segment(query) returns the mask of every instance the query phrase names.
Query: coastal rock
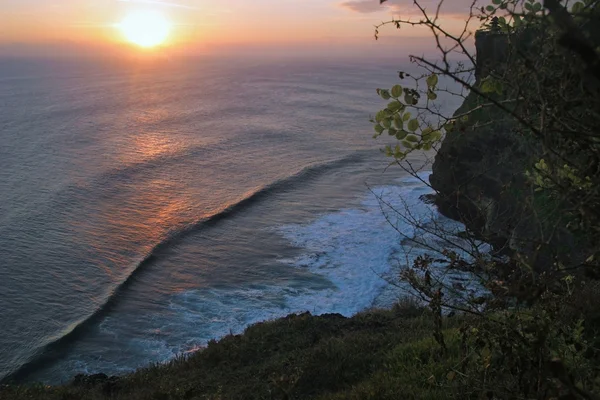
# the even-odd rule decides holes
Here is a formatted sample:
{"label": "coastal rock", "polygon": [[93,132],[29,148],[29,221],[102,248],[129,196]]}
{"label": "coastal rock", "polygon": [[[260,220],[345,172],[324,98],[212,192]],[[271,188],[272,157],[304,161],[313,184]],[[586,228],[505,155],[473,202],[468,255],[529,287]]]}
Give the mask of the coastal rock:
{"label": "coastal rock", "polygon": [[[527,211],[523,200],[528,189],[524,172],[540,152],[538,144],[521,133],[517,123],[504,112],[471,92],[454,115],[458,120],[454,130],[447,132],[433,165],[430,183],[436,191],[435,203],[443,215],[464,223],[467,229],[499,251],[510,251],[511,243],[516,244],[519,238],[529,235]],[[480,81],[492,70],[502,70],[509,61],[510,53],[506,37],[493,31],[478,31],[476,38],[477,60],[476,81]]]}
{"label": "coastal rock", "polygon": [[[497,252],[507,254],[518,251],[532,268],[539,271],[546,269],[559,259],[564,265],[580,263],[583,252],[573,253],[575,238],[560,221],[560,212],[536,204],[536,197],[525,173],[543,156],[539,140],[534,138],[503,110],[471,92],[454,115],[458,120],[454,129],[447,133],[435,158],[429,181],[436,192],[435,203],[442,215],[461,222],[480,239],[492,244]],[[510,61],[510,46],[501,44],[502,35],[494,32],[480,33],[476,36],[477,60],[478,64],[476,80],[480,80],[493,69],[507,72]],[[527,31],[518,43],[521,51],[527,51],[533,33]],[[503,100],[503,96],[494,94],[497,100]]]}
{"label": "coastal rock", "polygon": [[[430,182],[436,192],[435,203],[442,214],[450,218],[463,222],[467,228],[483,239],[501,248],[512,235],[513,228],[520,221],[523,209],[520,195],[526,188],[524,171],[537,152],[534,146],[516,132],[513,124],[509,121],[497,110],[489,109],[471,114],[468,122],[461,123],[454,131],[447,134],[433,164]],[[479,101],[475,95],[470,94],[456,114],[462,114],[470,109],[477,107]],[[484,121],[494,121],[494,124],[483,124]]]}

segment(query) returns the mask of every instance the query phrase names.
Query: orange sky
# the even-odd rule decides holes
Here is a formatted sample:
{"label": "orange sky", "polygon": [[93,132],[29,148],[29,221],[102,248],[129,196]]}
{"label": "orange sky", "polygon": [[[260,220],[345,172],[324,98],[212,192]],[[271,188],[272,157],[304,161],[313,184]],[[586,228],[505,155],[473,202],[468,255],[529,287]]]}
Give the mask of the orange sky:
{"label": "orange sky", "polygon": [[[221,46],[242,45],[276,45],[313,44],[317,45],[334,44],[364,44],[372,47],[373,25],[394,15],[410,16],[416,13],[411,0],[391,0],[387,6],[380,6],[377,0],[166,0],[4,0],[0,6],[0,44],[14,43],[39,44],[72,43],[104,47],[116,47],[124,42],[123,34],[113,25],[135,10],[152,10],[160,12],[174,25],[166,47],[177,48],[213,49]],[[447,23],[457,24],[468,11],[469,0],[446,0],[447,5],[444,9]],[[390,28],[384,35],[404,38],[425,35],[422,31],[407,29],[399,33]],[[422,0],[430,8],[438,2],[432,0]]]}

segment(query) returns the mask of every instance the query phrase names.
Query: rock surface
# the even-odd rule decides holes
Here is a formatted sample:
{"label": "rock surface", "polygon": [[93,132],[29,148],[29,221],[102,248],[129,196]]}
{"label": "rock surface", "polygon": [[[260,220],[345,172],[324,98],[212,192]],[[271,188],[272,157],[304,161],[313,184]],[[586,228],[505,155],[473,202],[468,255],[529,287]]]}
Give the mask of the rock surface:
{"label": "rock surface", "polygon": [[[516,250],[525,258],[527,264],[538,271],[546,269],[558,259],[565,264],[581,262],[579,254],[574,254],[576,240],[561,220],[561,206],[551,204],[542,194],[534,193],[534,189],[528,182],[526,173],[542,156],[540,141],[535,138],[505,111],[474,93],[470,93],[455,114],[457,118],[468,113],[468,119],[458,122],[453,130],[447,133],[435,158],[429,182],[437,192],[435,202],[441,213],[450,218],[463,222],[468,230],[492,245],[499,252],[510,253]],[[483,34],[476,35],[477,61],[486,67],[477,67],[477,82],[481,82],[483,74],[487,74],[492,70],[510,73],[510,47],[500,45],[502,35],[497,33]],[[533,41],[530,32],[523,35],[518,45],[521,52],[527,50]],[[493,94],[494,98],[499,101],[505,100],[507,95]],[[519,102],[519,108],[528,106]]]}
{"label": "rock surface", "polygon": [[[523,203],[524,191],[528,190],[524,173],[539,152],[536,143],[523,135],[518,126],[506,113],[471,92],[453,116],[458,117],[468,114],[468,119],[457,123],[454,130],[446,134],[433,165],[430,183],[437,193],[436,203],[441,213],[450,218],[463,222],[469,230],[495,246],[496,250],[507,250],[514,241],[516,232],[525,233],[529,228],[527,209]],[[487,74],[495,65],[499,68],[508,55],[507,46],[502,44],[502,34],[483,32],[476,35],[477,61],[479,66],[476,70],[478,83],[482,78],[481,74]]]}

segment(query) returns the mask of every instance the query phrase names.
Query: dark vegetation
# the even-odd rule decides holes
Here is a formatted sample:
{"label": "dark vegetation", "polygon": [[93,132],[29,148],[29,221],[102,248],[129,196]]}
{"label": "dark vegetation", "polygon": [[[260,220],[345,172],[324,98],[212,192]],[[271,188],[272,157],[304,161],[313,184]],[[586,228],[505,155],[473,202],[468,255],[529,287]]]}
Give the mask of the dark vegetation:
{"label": "dark vegetation", "polygon": [[[430,29],[440,54],[435,60],[414,56],[410,59],[424,71],[419,77],[400,73],[401,82],[392,88],[377,91],[389,104],[374,117],[376,137],[388,133],[399,142],[386,147],[386,154],[403,169],[415,175],[419,170],[405,160],[408,152],[437,148],[429,183],[436,192],[435,201],[442,213],[465,224],[466,231],[458,235],[439,226],[420,227],[446,243],[442,248],[423,242],[417,244],[431,248],[431,257],[422,257],[404,269],[402,276],[434,312],[434,335],[443,360],[450,350],[440,322],[445,309],[472,316],[460,329],[464,359],[447,377],[459,398],[592,399],[600,394],[600,347],[597,303],[600,232],[600,6],[599,0],[572,1],[496,0],[488,2],[473,1],[463,31],[450,31],[441,25],[439,9],[425,9],[418,0],[413,2],[423,15],[419,20],[393,20],[387,23],[399,28],[416,25]],[[477,285],[456,288],[444,278],[448,271],[457,270],[470,271]],[[435,103],[439,95],[462,97],[463,104],[453,115],[445,115]],[[476,54],[470,54],[470,25],[475,22],[483,27],[475,34]],[[394,211],[405,221],[420,224],[408,208]],[[481,240],[493,245],[492,252],[482,251]],[[448,80],[458,84],[446,87]],[[453,61],[458,53],[462,62]]]}
{"label": "dark vegetation", "polygon": [[408,305],[389,311],[373,311],[346,318],[336,314],[316,317],[309,314],[292,315],[279,320],[257,324],[249,328],[242,335],[228,336],[217,342],[210,343],[207,348],[188,357],[175,360],[165,365],[152,366],[123,377],[89,376],[78,376],[69,385],[52,387],[42,385],[5,387],[0,390],[0,400],[43,399],[69,400],[84,399],[281,399],[438,399],[443,397],[446,389],[431,377],[445,376],[447,370],[459,362],[458,319],[448,319],[444,324],[444,332],[447,336],[450,356],[441,362],[431,334],[432,322],[427,311]]}
{"label": "dark vegetation", "polygon": [[[140,370],[125,377],[80,376],[67,386],[8,386],[0,389],[0,399],[381,399],[600,399],[600,313],[598,308],[600,240],[600,1],[496,0],[483,4],[474,0],[461,33],[447,30],[440,24],[439,9],[425,9],[418,0],[413,4],[423,15],[418,19],[394,19],[377,27],[376,37],[386,23],[398,28],[416,25],[430,29],[439,51],[439,58],[410,57],[424,72],[418,77],[399,72],[400,83],[389,89],[378,89],[378,94],[389,103],[374,116],[375,138],[387,133],[396,143],[384,149],[391,162],[419,178],[419,169],[406,160],[408,152],[437,150],[430,180],[440,212],[463,223],[466,231],[457,232],[440,225],[422,223],[409,209],[386,209],[391,223],[411,223],[429,235],[402,238],[402,243],[430,250],[430,255],[416,258],[402,267],[401,279],[410,284],[422,307],[398,307],[390,311],[365,312],[349,319],[334,315],[315,317],[305,314],[252,326],[242,335],[228,337],[187,358]],[[453,115],[444,115],[435,102],[442,96],[460,96],[464,103]],[[477,54],[470,54],[470,28],[474,22],[482,26],[476,37]],[[446,278],[453,271],[468,272],[471,280],[463,285]]]}

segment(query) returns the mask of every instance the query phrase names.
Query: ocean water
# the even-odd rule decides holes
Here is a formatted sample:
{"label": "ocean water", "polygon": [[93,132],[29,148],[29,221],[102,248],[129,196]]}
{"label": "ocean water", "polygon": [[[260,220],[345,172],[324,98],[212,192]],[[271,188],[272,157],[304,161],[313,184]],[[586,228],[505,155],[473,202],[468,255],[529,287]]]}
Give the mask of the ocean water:
{"label": "ocean water", "polygon": [[[407,205],[426,220],[440,219],[435,210],[418,199],[429,190],[425,185],[393,168],[384,173],[388,161],[381,153],[382,142],[373,141],[369,118],[382,104],[374,89],[394,85],[402,59],[382,61],[346,60],[339,62],[312,60],[257,61],[205,59],[144,65],[64,61],[0,60],[0,379],[62,383],[79,373],[119,374],[201,348],[208,340],[243,331],[248,324],[297,312],[352,314],[372,306],[389,306],[400,294],[387,283],[407,255],[400,236],[385,218],[376,195]],[[399,220],[397,225],[410,237],[412,227]],[[411,160],[418,165],[426,158],[415,154]],[[452,110],[459,105],[450,101],[442,106]]]}

